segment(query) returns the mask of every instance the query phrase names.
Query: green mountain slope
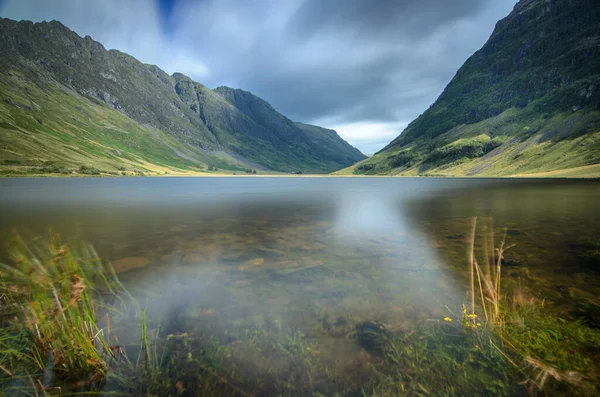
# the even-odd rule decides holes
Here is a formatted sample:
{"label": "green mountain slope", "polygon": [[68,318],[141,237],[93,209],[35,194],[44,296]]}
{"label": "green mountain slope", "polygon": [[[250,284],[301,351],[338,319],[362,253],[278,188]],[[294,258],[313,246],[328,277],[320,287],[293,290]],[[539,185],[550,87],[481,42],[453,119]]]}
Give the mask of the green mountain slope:
{"label": "green mountain slope", "polygon": [[308,134],[261,99],[244,92],[248,107],[260,102],[261,110],[255,114],[231,102],[226,91],[239,92],[223,87],[213,91],[179,73],[170,76],[156,66],[143,64],[130,56],[115,50],[108,51],[89,37],[82,38],[58,22],[38,23],[0,19],[0,157],[0,166],[8,172],[34,167],[39,171],[57,169],[71,169],[85,166],[110,171],[129,170],[136,171],[150,170],[159,172],[170,168],[195,171],[216,167],[234,170],[253,169],[289,172],[330,172],[350,165],[365,157],[340,138],[331,140],[328,135],[317,141],[333,144],[343,155],[315,145]]}
{"label": "green mountain slope", "polygon": [[354,172],[367,174],[513,175],[556,170],[600,163],[600,8],[595,0],[521,0],[508,17],[499,21],[487,43],[463,65],[435,103],[408,126],[400,136],[371,158],[357,165]]}
{"label": "green mountain slope", "polygon": [[348,163],[353,164],[357,162],[357,157],[361,160],[366,158],[359,150],[352,147],[348,148],[349,144],[340,137],[335,130],[320,127],[299,122],[295,122],[296,126],[303,130],[314,147],[319,148],[324,152],[323,156],[330,158],[337,164]]}

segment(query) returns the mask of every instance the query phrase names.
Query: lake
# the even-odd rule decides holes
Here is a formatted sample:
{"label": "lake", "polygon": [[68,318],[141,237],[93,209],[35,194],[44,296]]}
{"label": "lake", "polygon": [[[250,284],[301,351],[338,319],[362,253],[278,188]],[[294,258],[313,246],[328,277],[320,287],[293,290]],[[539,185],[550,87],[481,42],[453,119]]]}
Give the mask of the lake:
{"label": "lake", "polygon": [[[379,372],[382,356],[368,335],[371,328],[385,330],[385,334],[407,334],[422,324],[445,323],[469,303],[468,250],[473,217],[477,217],[477,238],[492,235],[497,248],[506,229],[506,244],[516,244],[503,255],[503,277],[507,278],[506,294],[517,292],[524,299],[545,302],[555,315],[584,319],[589,326],[600,326],[596,312],[587,310],[600,303],[600,182],[575,180],[411,178],[208,177],[204,178],[82,178],[0,179],[0,232],[6,242],[15,229],[26,240],[56,232],[74,247],[84,241],[92,244],[102,259],[112,263],[124,285],[146,311],[148,327],[163,344],[165,360],[198,362],[202,371],[213,371],[228,394],[277,395],[359,395]],[[139,341],[139,330],[125,320],[113,330],[132,352]],[[181,372],[168,375],[179,391],[192,380]],[[0,259],[8,261],[6,247],[1,248]],[[102,389],[120,388],[109,382]],[[476,247],[476,255],[482,255],[484,248]]]}

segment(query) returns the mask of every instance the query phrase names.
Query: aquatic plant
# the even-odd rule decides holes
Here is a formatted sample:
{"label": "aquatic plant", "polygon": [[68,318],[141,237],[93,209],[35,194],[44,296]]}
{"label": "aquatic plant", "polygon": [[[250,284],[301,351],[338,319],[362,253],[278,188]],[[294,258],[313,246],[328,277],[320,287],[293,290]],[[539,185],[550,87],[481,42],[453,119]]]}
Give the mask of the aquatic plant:
{"label": "aquatic plant", "polygon": [[549,302],[525,297],[518,283],[506,274],[502,274],[502,264],[506,251],[515,245],[508,244],[506,228],[497,249],[494,243],[494,229],[491,219],[479,223],[481,233],[477,233],[477,219],[473,218],[467,241],[467,304],[449,314],[435,322],[424,322],[407,331],[391,331],[381,324],[373,324],[355,336],[360,344],[381,360],[374,363],[374,376],[364,388],[363,394],[376,396],[453,395],[597,395],[598,373],[596,363],[600,357],[600,331],[575,318],[564,318]]}
{"label": "aquatic plant", "polygon": [[[489,219],[485,228],[487,232],[483,237],[484,267],[480,266],[475,254],[475,241],[477,225],[477,218],[473,218],[471,238],[469,242],[469,267],[471,307],[470,313],[463,307],[462,327],[468,331],[485,325],[485,331],[476,335],[479,345],[487,344],[495,348],[518,370],[528,378],[523,383],[527,384],[531,392],[544,389],[551,379],[563,384],[555,387],[564,388],[566,383],[584,390],[591,386],[583,381],[585,373],[587,378],[594,377],[596,372],[591,354],[598,356],[600,350],[600,332],[587,326],[580,321],[566,320],[548,311],[543,302],[538,305],[534,299],[525,300],[518,285],[513,290],[513,296],[501,293],[502,269],[502,261],[507,250],[515,246],[506,244],[507,231],[505,227],[501,242],[498,248],[494,248],[493,220]],[[475,298],[479,297],[485,320],[480,322],[476,313]]]}
{"label": "aquatic plant", "polygon": [[487,344],[481,344],[474,333],[465,333],[459,324],[443,322],[439,324],[424,324],[408,332],[391,333],[382,328],[379,332],[382,361],[375,366],[375,374],[364,391],[364,395],[381,396],[418,396],[432,395],[447,396],[488,395],[501,396],[518,395],[522,386],[518,385],[520,379],[500,351]]}
{"label": "aquatic plant", "polygon": [[[580,322],[558,317],[548,302],[525,299],[525,294],[511,295],[516,285],[509,274],[502,274],[503,253],[508,249],[505,230],[499,248],[495,250],[492,223],[480,222],[478,234],[477,221],[473,221],[467,255],[469,294],[465,305],[434,321],[426,320],[409,328],[400,329],[376,319],[366,320],[344,315],[343,310],[334,316],[343,335],[355,343],[361,358],[345,361],[320,338],[333,336],[327,311],[315,305],[316,327],[301,330],[276,318],[256,316],[249,323],[241,321],[226,327],[216,323],[214,310],[202,321],[165,323],[164,329],[128,295],[110,266],[102,263],[90,246],[72,252],[55,237],[47,243],[24,244],[17,236],[13,242],[12,260],[0,269],[2,298],[0,317],[0,389],[24,391],[30,395],[48,395],[99,390],[140,396],[179,395],[233,396],[274,395],[372,395],[515,395],[526,394],[592,395],[597,383],[595,362],[600,354],[600,332]],[[128,332],[127,347],[121,350],[115,333],[120,331],[119,317],[132,311],[139,315],[140,327]]]}
{"label": "aquatic plant", "polygon": [[[0,289],[7,308],[3,314],[2,335],[0,345],[4,359],[2,363],[5,373],[11,377],[19,376],[38,379],[39,386],[43,389],[48,386],[50,379],[40,380],[45,372],[54,374],[56,380],[84,381],[88,384],[96,384],[106,377],[111,362],[120,359],[123,353],[116,337],[111,334],[109,314],[118,315],[117,310],[104,307],[97,298],[103,293],[124,303],[124,290],[111,266],[102,263],[91,246],[83,245],[77,256],[53,234],[47,243],[38,242],[28,247],[20,237],[14,235],[11,244],[11,263],[0,265]],[[102,327],[100,318],[104,314],[107,323]]]}
{"label": "aquatic plant", "polygon": [[[502,261],[507,250],[515,246],[506,244],[507,229],[505,228],[502,242],[498,248],[494,248],[494,230],[491,221],[487,228],[487,232],[484,236],[484,241],[483,246],[485,257],[482,267],[477,260],[475,253],[475,241],[477,226],[477,217],[472,218],[472,229],[469,242],[469,260],[470,296],[471,298],[470,313],[464,312],[463,316],[469,319],[472,326],[477,326],[477,315],[475,312],[476,297],[480,297],[480,301],[487,324],[491,326],[502,326],[502,321],[501,302],[502,298],[501,291],[501,281]],[[474,281],[477,280],[477,287]]]}

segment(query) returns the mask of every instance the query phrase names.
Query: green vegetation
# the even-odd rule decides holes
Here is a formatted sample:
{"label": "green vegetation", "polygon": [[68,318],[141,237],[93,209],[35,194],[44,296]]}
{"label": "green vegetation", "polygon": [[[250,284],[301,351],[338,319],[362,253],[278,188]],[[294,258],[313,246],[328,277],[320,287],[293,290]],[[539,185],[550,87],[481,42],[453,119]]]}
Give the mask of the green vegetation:
{"label": "green vegetation", "polygon": [[[159,327],[149,330],[145,310],[140,311],[138,305],[122,286],[110,264],[102,263],[90,246],[84,246],[77,256],[55,236],[48,242],[27,245],[16,235],[11,243],[11,263],[1,265],[0,360],[0,387],[4,392],[22,395],[49,395],[92,394],[108,386],[122,393],[137,395],[180,395],[184,390],[194,395],[201,393],[208,395],[247,395],[246,389],[257,388],[272,393],[278,389],[280,393],[295,392],[292,385],[299,385],[308,392],[316,369],[316,352],[300,332],[285,331],[279,328],[268,330],[261,327],[240,327],[234,334],[221,336],[177,334],[161,335]],[[229,360],[229,341],[233,336],[254,358],[276,356],[284,358],[288,363],[280,378],[267,375],[260,380],[251,374],[238,374],[236,364]],[[141,334],[137,348],[122,346],[116,331],[120,330],[120,336],[130,338],[123,330],[124,321],[132,315],[139,318]],[[126,355],[133,350],[139,352],[134,363]]]}
{"label": "green vegetation", "polygon": [[[552,176],[557,171],[593,165],[600,162],[600,112],[582,110],[575,113],[558,114],[541,122],[528,110],[509,109],[495,118],[471,125],[462,125],[430,141],[416,141],[408,147],[396,152],[392,150],[380,153],[371,158],[360,163],[355,168],[355,174],[442,175],[475,175],[498,176],[533,174],[539,176],[547,172]],[[599,173],[588,170],[589,177],[597,177]]]}
{"label": "green vegetation", "polygon": [[[181,157],[178,153],[190,153],[183,145],[161,133],[153,133],[117,112],[78,96],[70,95],[59,89],[45,85],[43,89],[22,78],[15,72],[7,76],[14,81],[0,84],[1,93],[15,99],[12,103],[0,102],[0,118],[4,121],[0,127],[0,156],[3,164],[1,168],[14,174],[24,173],[97,174],[102,170],[108,171],[125,170],[140,171],[170,169],[184,171],[196,169],[198,164]],[[38,106],[37,111],[27,111],[14,104],[34,100]],[[193,155],[200,160],[205,157]],[[45,120],[41,124],[37,120]]]}
{"label": "green vegetation", "polygon": [[78,172],[82,174],[91,175],[100,175],[100,171],[96,168],[89,167],[85,166],[82,165],[79,169]]}
{"label": "green vegetation", "polygon": [[[109,308],[95,302],[101,292],[110,294],[126,303],[120,296],[124,291],[112,268],[101,263],[91,247],[85,245],[77,257],[54,236],[48,244],[36,244],[32,250],[18,237],[14,236],[11,265],[1,265],[0,274],[4,310],[0,314],[2,324],[0,342],[3,355],[2,368],[5,374],[0,380],[0,385],[7,390],[13,385],[30,384],[35,391],[40,387],[45,388],[43,376],[44,371],[52,370],[55,378],[54,382],[58,385],[66,381],[83,381],[91,385],[97,384],[107,376],[111,363],[119,360],[123,354],[116,337],[111,332],[109,315],[119,315],[115,307]],[[99,324],[102,316],[107,320],[104,327]]]}
{"label": "green vegetation", "polygon": [[[463,159],[472,159],[484,156],[485,154],[502,145],[502,140],[497,137],[490,139],[489,135],[482,135],[472,138],[465,138],[454,141],[449,144],[434,150],[424,159],[423,163],[434,164],[442,164]],[[403,165],[408,165],[411,163],[402,161]],[[416,156],[412,155],[409,159],[414,160]]]}
{"label": "green vegetation", "polygon": [[360,151],[351,146],[338,135],[336,131],[298,122],[293,123],[304,132],[307,140],[313,144],[313,147],[318,147],[325,157],[329,158],[332,163],[339,164],[346,164],[350,165],[366,158]]}
{"label": "green vegetation", "polygon": [[[116,50],[107,51],[90,37],[82,38],[58,22],[42,23],[18,22],[0,18],[0,77],[0,169],[4,174],[69,173],[83,165],[108,172],[122,169],[160,174],[166,172],[197,172],[207,165],[230,171],[244,171],[247,167],[287,172],[298,169],[312,173],[327,173],[349,165],[365,157],[333,132],[312,127],[306,131],[276,111],[265,101],[247,92],[223,87],[211,90],[181,74],[170,76],[155,66],[143,64],[131,57]],[[42,164],[51,161],[55,167],[46,169]]]}
{"label": "green vegetation", "polygon": [[367,395],[385,396],[392,395],[493,395],[504,396],[521,395],[528,392],[532,395],[593,395],[597,390],[595,368],[592,357],[600,345],[600,332],[577,323],[548,315],[543,307],[530,306],[519,310],[511,309],[511,316],[522,320],[519,324],[508,323],[500,333],[490,329],[486,323],[475,329],[456,321],[422,325],[418,329],[403,333],[392,333],[383,328],[374,331],[372,337],[378,340],[383,361],[379,363]]}
{"label": "green vegetation", "polygon": [[434,104],[408,126],[405,131],[381,151],[355,168],[356,174],[447,175],[476,175],[497,176],[546,172],[591,165],[600,163],[600,92],[598,88],[600,63],[597,29],[600,12],[592,0],[561,0],[550,3],[540,0],[521,0],[510,15],[499,22],[488,42],[465,63]]}
{"label": "green vegetation", "polygon": [[[149,317],[125,291],[110,265],[101,262],[89,246],[75,254],[55,238],[46,243],[25,244],[16,237],[12,244],[11,263],[2,266],[1,291],[5,304],[0,315],[0,387],[7,392],[28,395],[68,395],[72,393],[116,392],[131,395],[236,395],[372,395],[376,396],[417,395],[595,395],[598,385],[596,361],[600,352],[600,331],[586,323],[560,315],[542,301],[524,298],[512,279],[502,277],[502,257],[511,247],[504,238],[496,251],[491,227],[484,227],[480,245],[476,245],[476,229],[473,223],[468,264],[469,302],[461,308],[447,308],[447,317],[427,320],[404,330],[393,329],[378,321],[351,322],[351,315],[331,319],[317,305],[315,330],[304,332],[258,316],[249,323],[241,321],[225,329],[214,323],[214,317],[196,304],[188,308],[208,317],[192,326],[162,324]],[[348,338],[364,354],[352,364],[340,364],[337,354],[331,359],[315,335],[320,333]],[[337,271],[317,267],[301,271],[303,280],[310,273],[322,279],[322,271]],[[132,322],[140,332],[130,332]],[[282,277],[295,274],[280,272]]]}
{"label": "green vegetation", "polygon": [[[502,262],[505,252],[515,245],[507,245],[507,229],[505,229],[503,238],[499,248],[493,249],[494,238],[492,225],[484,225],[483,247],[484,259],[481,263],[477,261],[475,244],[477,224],[477,218],[473,218],[469,264],[471,310],[463,309],[463,328],[475,330],[482,326],[493,333],[500,343],[502,352],[489,336],[487,342],[504,354],[507,361],[528,377],[527,382],[530,391],[554,389],[554,393],[593,393],[597,379],[597,370],[595,362],[600,352],[600,331],[577,321],[568,320],[550,313],[543,304],[531,299],[525,299],[518,286],[508,289],[514,294],[510,297],[502,291]],[[478,316],[475,307],[477,299],[483,313]],[[482,345],[487,340],[481,340]]]}
{"label": "green vegetation", "polygon": [[502,292],[502,259],[505,251],[513,246],[506,246],[506,233],[498,250],[493,249],[494,236],[489,227],[477,252],[486,254],[480,266],[475,253],[476,219],[474,219],[470,245],[469,272],[470,283],[469,304],[456,313],[449,309],[448,317],[406,332],[391,332],[380,324],[373,324],[360,336],[359,341],[377,351],[383,359],[376,368],[376,375],[367,394],[380,396],[397,395],[490,395],[508,396],[525,394],[536,395],[595,395],[598,390],[598,369],[596,364],[600,351],[600,330],[552,313],[542,302],[524,299],[518,288],[506,288],[512,295]]}

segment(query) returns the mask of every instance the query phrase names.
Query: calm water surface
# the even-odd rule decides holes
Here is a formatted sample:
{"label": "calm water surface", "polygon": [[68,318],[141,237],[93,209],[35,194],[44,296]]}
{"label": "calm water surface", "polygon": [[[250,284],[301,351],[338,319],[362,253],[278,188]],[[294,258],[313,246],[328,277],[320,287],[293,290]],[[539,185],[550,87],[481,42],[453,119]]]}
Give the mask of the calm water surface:
{"label": "calm water surface", "polygon": [[[597,302],[600,289],[598,254],[600,247],[600,183],[596,181],[362,178],[249,178],[4,179],[0,180],[0,233],[6,238],[15,228],[23,237],[45,236],[51,228],[68,241],[92,243],[102,258],[113,263],[127,287],[147,309],[151,328],[160,326],[162,335],[194,337],[203,348],[216,341],[227,348],[228,359],[236,364],[237,371],[251,376],[285,370],[286,357],[251,353],[252,335],[264,334],[275,340],[302,335],[318,353],[320,364],[348,378],[346,383],[358,382],[369,370],[372,353],[348,336],[358,324],[380,323],[392,331],[408,330],[421,322],[438,321],[467,300],[465,268],[468,233],[473,215],[481,225],[493,223],[498,243],[506,226],[508,243],[518,244],[505,255],[506,275],[519,279],[526,294],[552,300],[569,313],[580,299]],[[121,330],[132,344],[138,333]],[[3,246],[0,257],[7,257]]]}

